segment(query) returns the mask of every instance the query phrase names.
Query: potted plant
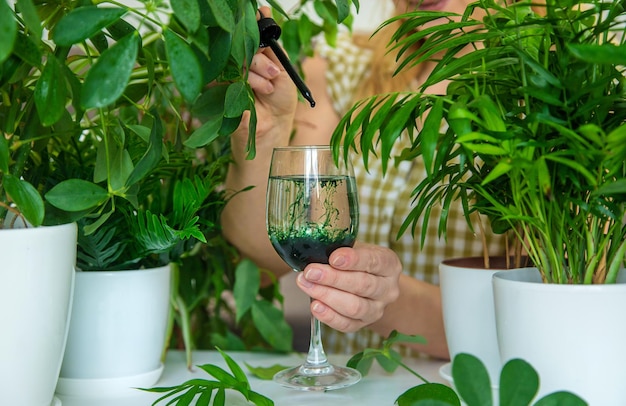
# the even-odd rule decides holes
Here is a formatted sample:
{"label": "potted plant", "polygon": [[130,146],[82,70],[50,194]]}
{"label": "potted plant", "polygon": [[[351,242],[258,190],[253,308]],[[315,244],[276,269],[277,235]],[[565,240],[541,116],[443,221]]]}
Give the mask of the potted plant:
{"label": "potted plant", "polygon": [[[464,15],[455,20],[449,13],[416,11],[397,18],[403,21],[390,47],[399,53],[401,68],[436,56],[438,64],[423,87],[445,80],[450,81],[446,94],[434,95],[420,92],[380,95],[362,102],[346,115],[334,136],[334,144],[360,145],[367,152],[379,142],[388,146],[404,131],[413,143],[399,159],[423,158],[429,175],[415,187],[416,208],[406,220],[406,229],[432,206],[460,199],[468,215],[474,211],[487,215],[496,231],[511,230],[538,271],[538,280],[557,289],[578,285],[576,294],[564,295],[581,301],[579,291],[594,290],[616,283],[626,250],[625,202],[626,116],[623,67],[626,63],[623,2],[549,0],[545,3],[480,1],[470,5]],[[614,376],[612,371],[590,372],[576,381],[563,372],[564,382],[554,380],[559,373],[547,368],[548,364],[567,367],[573,375],[591,365],[572,363],[595,355],[570,357],[573,350],[563,350],[568,360],[526,359],[538,369],[544,391],[577,385],[577,392],[592,403],[607,404],[597,392],[604,392],[612,402],[624,403],[624,391],[609,392],[591,376]],[[590,346],[607,369],[611,360],[622,366],[626,357],[611,346],[607,358],[598,353],[598,347],[606,348],[607,336],[613,336],[614,319],[610,327],[587,328],[579,312],[572,324],[596,333],[575,349],[576,354]],[[502,361],[519,356],[529,359],[531,350],[508,350],[503,331],[511,331],[512,314],[507,312],[508,324],[498,332]],[[575,337],[578,333],[566,333],[561,323],[545,322],[561,329],[542,339],[544,343],[560,342],[547,351],[555,355],[565,344],[558,337]],[[565,317],[543,310],[554,322]],[[619,311],[621,305],[598,306]],[[420,31],[416,29],[432,22],[440,22]],[[595,300],[612,297],[609,293],[598,295]],[[522,313],[529,307],[516,306]],[[390,160],[389,154],[383,154],[382,160]],[[410,46],[419,42],[418,51]],[[526,331],[537,336],[536,329]],[[619,285],[605,287],[618,290]]]}
{"label": "potted plant", "polygon": [[[191,318],[192,310],[199,314],[208,302],[217,313],[225,308],[222,292],[234,289],[237,254],[221,237],[216,220],[225,197],[218,188],[228,159],[228,136],[238,125],[245,110],[255,111],[245,69],[259,46],[256,1],[234,2],[223,0],[195,3],[172,1],[170,5],[150,2],[131,7],[114,1],[96,3],[22,0],[15,2],[0,1],[0,120],[4,137],[0,137],[0,187],[2,194],[2,209],[17,210],[32,225],[77,221],[80,226],[79,265],[85,269],[113,265],[116,269],[163,264],[172,261],[191,270],[174,268],[172,304],[175,310],[170,319],[181,325],[181,337],[189,351],[201,333],[223,343],[286,347],[263,327],[256,328],[259,319],[276,321],[281,333],[286,329],[266,305],[248,307],[236,314],[237,326],[213,321],[211,334],[191,331],[202,323]],[[286,47],[292,59],[305,50],[310,38],[323,30],[323,25],[313,22],[298,10],[304,31],[297,31],[298,20],[284,21]],[[349,14],[350,1],[323,1],[316,4],[326,30],[332,34],[337,18],[345,19]],[[271,303],[277,292],[267,288],[260,292],[259,303]],[[209,278],[204,276],[210,266],[219,266]],[[287,17],[278,3],[271,1],[273,7]],[[243,335],[243,340],[235,340],[230,331]],[[179,343],[178,335],[172,335],[172,343]],[[250,143],[250,155],[254,155],[254,142]],[[247,271],[260,272],[247,266]]]}
{"label": "potted plant", "polygon": [[[16,405],[51,404],[63,357],[70,317],[74,280],[74,267],[76,255],[77,228],[75,222],[62,225],[8,229],[0,229],[0,255],[2,262],[0,269],[0,321],[4,327],[0,343],[0,403]],[[37,386],[26,392],[22,389],[33,382],[38,382]]]}
{"label": "potted plant", "polygon": [[[76,254],[77,226],[71,221],[67,223],[48,222],[44,217],[44,202],[40,194],[47,174],[58,170],[58,163],[47,155],[47,149],[60,142],[43,129],[33,101],[34,86],[21,86],[28,75],[25,60],[35,64],[36,52],[25,46],[26,35],[17,27],[13,12],[6,1],[1,1],[0,6],[0,91],[2,98],[0,105],[0,255],[2,262],[0,273],[0,316],[4,331],[1,340],[0,403],[20,405],[48,405],[53,403],[54,392],[64,352],[72,300]],[[41,36],[42,28],[35,27],[32,36]],[[28,391],[24,391],[33,381],[38,383]],[[21,58],[12,52],[18,47]]]}

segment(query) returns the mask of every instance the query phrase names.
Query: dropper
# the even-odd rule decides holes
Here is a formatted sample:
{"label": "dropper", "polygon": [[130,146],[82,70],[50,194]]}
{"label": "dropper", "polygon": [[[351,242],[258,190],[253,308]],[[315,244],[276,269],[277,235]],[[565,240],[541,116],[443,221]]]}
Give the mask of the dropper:
{"label": "dropper", "polygon": [[281,36],[281,29],[275,21],[271,18],[265,17],[259,9],[259,11],[261,17],[258,23],[260,38],[260,47],[270,47],[292,80],[303,97],[309,102],[311,107],[315,107],[315,102],[310,91],[296,71],[296,70],[276,40]]}

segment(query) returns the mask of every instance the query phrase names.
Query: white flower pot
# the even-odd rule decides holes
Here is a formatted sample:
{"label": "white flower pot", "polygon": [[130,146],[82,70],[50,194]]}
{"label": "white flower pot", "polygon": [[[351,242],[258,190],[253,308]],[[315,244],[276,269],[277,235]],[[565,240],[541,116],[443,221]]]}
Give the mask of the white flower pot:
{"label": "white flower pot", "polygon": [[592,406],[626,406],[626,317],[623,312],[626,307],[626,285],[623,271],[620,276],[620,283],[608,285],[562,285],[541,283],[539,272],[535,269],[523,269],[495,274],[493,279],[497,332],[502,362],[515,358],[522,358],[531,364],[540,375],[539,397],[558,390],[568,390],[583,398]]}
{"label": "white flower pot", "polygon": [[485,365],[489,373],[491,382],[494,389],[498,387],[501,365],[495,326],[495,318],[493,301],[492,278],[495,273],[507,268],[503,257],[491,257],[489,270],[484,268],[484,260],[481,256],[446,260],[439,265],[440,284],[445,332],[451,359],[459,353],[469,353],[479,358]]}
{"label": "white flower pot", "polygon": [[169,266],[142,270],[77,272],[72,318],[65,355],[56,392],[64,395],[85,396],[117,396],[133,391],[138,387],[148,387],[156,383],[162,372],[161,356],[165,343],[170,299],[171,271]]}
{"label": "white flower pot", "polygon": [[48,406],[52,404],[66,341],[72,295],[76,254],[77,228],[75,223],[62,225],[20,229],[0,230],[0,405],[23,406]]}

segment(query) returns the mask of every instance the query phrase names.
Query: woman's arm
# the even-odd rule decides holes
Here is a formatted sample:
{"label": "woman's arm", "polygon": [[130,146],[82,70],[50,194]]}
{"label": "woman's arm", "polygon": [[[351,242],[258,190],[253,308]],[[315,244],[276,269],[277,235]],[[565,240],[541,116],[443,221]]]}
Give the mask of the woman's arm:
{"label": "woman's arm", "polygon": [[[256,156],[252,159],[247,159],[246,147],[248,139],[249,112],[244,115],[241,125],[231,136],[231,142],[233,161],[229,167],[225,183],[226,190],[232,196],[224,208],[221,219],[224,236],[239,249],[243,256],[251,258],[260,266],[275,271],[279,274],[289,271],[288,266],[278,257],[270,243],[265,226],[265,196],[271,156],[274,146],[288,145],[293,126],[293,122],[297,99],[293,83],[276,58],[271,49],[266,48],[254,56],[249,75],[249,82],[255,93],[255,105],[258,119],[256,131]],[[253,189],[240,192],[249,186]]]}
{"label": "woman's arm", "polygon": [[[231,137],[233,163],[229,166],[225,187],[232,197],[224,209],[221,219],[224,234],[227,239],[240,250],[243,256],[251,259],[261,267],[270,270],[278,277],[291,270],[274,250],[268,237],[265,224],[265,198],[270,164],[273,148],[288,145],[327,145],[331,135],[339,119],[333,109],[326,91],[326,82],[324,77],[325,61],[320,58],[312,58],[303,64],[307,84],[316,101],[316,108],[311,108],[308,103],[297,102],[296,88],[270,49],[266,48],[254,56],[249,76],[249,82],[255,93],[255,103],[258,121],[256,135],[256,155],[254,159],[246,159],[249,113],[242,120],[242,124]],[[235,193],[249,187],[253,188],[240,193]]]}

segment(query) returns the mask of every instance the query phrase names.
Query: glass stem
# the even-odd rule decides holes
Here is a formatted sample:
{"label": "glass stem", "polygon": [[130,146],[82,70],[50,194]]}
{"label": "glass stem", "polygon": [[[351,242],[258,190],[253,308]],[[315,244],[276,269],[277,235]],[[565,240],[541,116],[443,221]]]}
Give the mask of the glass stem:
{"label": "glass stem", "polygon": [[313,315],[311,318],[311,333],[309,351],[308,351],[306,364],[310,367],[324,367],[329,365],[323,346],[321,336],[321,323]]}

